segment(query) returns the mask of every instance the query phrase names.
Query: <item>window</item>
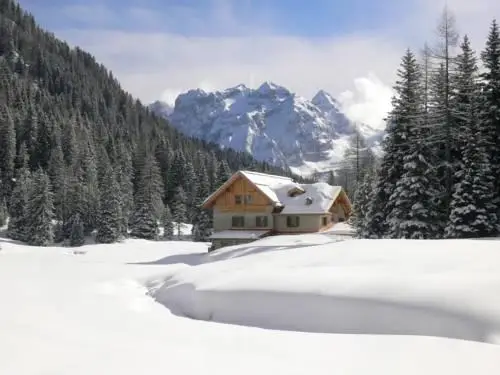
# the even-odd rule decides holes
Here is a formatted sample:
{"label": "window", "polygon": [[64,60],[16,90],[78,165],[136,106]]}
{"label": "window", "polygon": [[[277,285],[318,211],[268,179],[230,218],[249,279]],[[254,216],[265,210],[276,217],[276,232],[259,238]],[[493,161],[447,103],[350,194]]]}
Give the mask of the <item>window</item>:
{"label": "window", "polygon": [[242,203],[242,196],[240,195],[235,195],[235,204],[237,205],[241,205]]}
{"label": "window", "polygon": [[233,216],[232,219],[232,227],[240,228],[244,227],[244,217],[242,216]]}
{"label": "window", "polygon": [[328,224],[328,217],[323,217],[322,220],[322,225],[325,226]]}
{"label": "window", "polygon": [[266,216],[257,216],[256,219],[256,227],[263,228],[268,226],[268,217]]}
{"label": "window", "polygon": [[300,217],[298,216],[287,216],[287,227],[296,228],[294,227],[299,227],[300,223]]}
{"label": "window", "polygon": [[253,199],[252,195],[245,195],[245,196],[244,200],[245,204],[252,204]]}

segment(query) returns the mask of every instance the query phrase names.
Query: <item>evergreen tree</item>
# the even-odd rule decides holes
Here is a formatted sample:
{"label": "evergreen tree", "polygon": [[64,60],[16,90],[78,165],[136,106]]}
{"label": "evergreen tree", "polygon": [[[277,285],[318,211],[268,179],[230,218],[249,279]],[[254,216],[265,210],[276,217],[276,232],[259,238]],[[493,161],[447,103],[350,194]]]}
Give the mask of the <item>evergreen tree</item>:
{"label": "evergreen tree", "polygon": [[27,214],[27,242],[32,245],[37,246],[49,246],[53,241],[53,231],[52,220],[54,216],[53,195],[51,189],[49,177],[40,169],[34,174],[32,186],[30,190],[29,198],[26,210]]}
{"label": "evergreen tree", "polygon": [[126,149],[123,143],[120,143],[118,148],[119,160],[119,165],[117,171],[117,181],[120,188],[121,216],[122,220],[121,227],[122,236],[127,236],[130,218],[134,207],[134,199],[133,194],[134,194],[132,177],[133,173],[132,159],[130,154]]}
{"label": "evergreen tree", "polygon": [[433,52],[433,58],[440,64],[430,83],[430,87],[431,94],[429,100],[429,127],[433,134],[433,143],[439,145],[440,151],[437,156],[438,170],[439,176],[445,189],[442,202],[442,207],[445,215],[449,215],[449,208],[453,186],[454,167],[457,161],[454,157],[453,149],[454,145],[453,128],[454,130],[454,118],[452,114],[453,98],[452,76],[455,69],[455,65],[456,59],[453,52],[454,48],[458,45],[458,33],[456,30],[456,21],[454,15],[445,7],[438,25],[437,31],[439,39],[436,47]]}
{"label": "evergreen tree", "polygon": [[7,206],[6,205],[5,200],[4,198],[1,202],[0,200],[0,227],[2,227],[6,225],[8,216]]}
{"label": "evergreen tree", "polygon": [[16,180],[9,208],[9,217],[8,230],[7,235],[14,240],[27,241],[27,232],[28,216],[27,207],[30,196],[31,182],[31,176],[29,170],[24,167],[20,172],[19,176]]}
{"label": "evergreen tree", "polygon": [[205,200],[210,194],[211,192],[208,190],[210,185],[207,174],[204,168],[199,171],[198,176],[198,181],[195,187],[196,189],[194,194],[194,198],[189,209],[189,221],[194,225],[198,222],[200,215],[202,209],[201,206]]}
{"label": "evergreen tree", "polygon": [[78,214],[81,220],[87,211],[86,197],[84,183],[84,173],[80,165],[73,168],[68,167],[66,170],[64,188],[66,192],[62,206],[63,218],[62,217],[64,237],[69,239],[72,226],[72,221],[76,216]]}
{"label": "evergreen tree", "polygon": [[70,220],[72,224],[71,223],[70,242],[70,246],[73,247],[78,247],[84,245],[85,241],[84,230],[84,225],[78,213],[77,212],[71,220]]}
{"label": "evergreen tree", "polygon": [[340,182],[346,192],[350,195],[354,195],[357,189],[359,183],[363,180],[364,174],[367,171],[374,168],[375,164],[375,156],[372,150],[368,147],[364,138],[356,128],[354,134],[349,137],[349,147],[347,148],[342,161],[342,167],[336,172],[338,173]]}
{"label": "evergreen tree", "polygon": [[192,234],[194,241],[201,242],[207,242],[211,234],[211,222],[210,217],[206,210],[202,210],[199,215],[197,222],[193,226],[192,230]]}
{"label": "evergreen tree", "polygon": [[0,191],[2,192],[2,196],[8,199],[9,198],[13,188],[13,181],[15,169],[16,147],[16,136],[14,122],[8,107],[3,107],[0,113]]}
{"label": "evergreen tree", "polygon": [[422,86],[422,75],[415,59],[407,54],[403,78],[395,88],[398,96],[393,112],[395,121],[400,122],[406,134],[400,138],[406,143],[404,148],[405,152],[400,154],[398,158],[403,161],[402,168],[402,173],[389,197],[387,205],[391,208],[387,213],[387,219],[388,225],[387,236],[394,238],[407,238],[414,239],[435,238],[439,236],[443,225],[439,205],[441,196],[439,179],[436,170],[432,164],[434,160],[432,150],[426,136],[428,131],[424,126],[426,122],[426,102],[425,93],[422,89],[426,84],[425,79]]}
{"label": "evergreen tree", "polygon": [[76,121],[74,117],[68,120],[63,128],[63,135],[62,146],[64,153],[64,157],[67,165],[72,165],[75,163],[79,153],[78,146],[76,131],[75,132]]}
{"label": "evergreen tree", "polygon": [[372,200],[365,221],[367,233],[370,238],[385,238],[389,233],[389,227],[387,219],[391,214],[396,204],[395,200],[390,198],[404,172],[404,158],[408,153],[409,147],[407,130],[418,111],[420,101],[418,88],[420,83],[419,67],[412,52],[408,50],[403,58],[398,74],[398,79],[394,87],[396,95],[393,101],[393,109],[389,116],[386,131],[387,135],[383,143],[384,154],[378,171]]}
{"label": "evergreen tree", "polygon": [[120,187],[117,182],[115,175],[109,163],[103,179],[103,185],[100,197],[99,223],[96,237],[96,241],[100,243],[112,243],[117,241],[121,237],[122,233],[121,203],[120,200]]}
{"label": "evergreen tree", "polygon": [[368,212],[372,199],[374,183],[374,177],[372,172],[366,173],[362,182],[356,192],[354,196],[353,209],[353,214],[351,218],[352,224],[356,230],[357,237],[362,238],[368,238],[370,235],[366,228]]}
{"label": "evergreen tree", "polygon": [[210,153],[207,162],[207,171],[208,177],[210,184],[210,190],[211,192],[215,191],[218,187],[218,170],[219,168],[218,161],[214,153]]}
{"label": "evergreen tree", "polygon": [[48,172],[53,189],[54,195],[54,199],[55,217],[59,220],[63,220],[64,214],[64,207],[66,196],[66,189],[64,156],[60,142],[56,141],[56,146],[52,148],[49,161]]}
{"label": "evergreen tree", "polygon": [[164,231],[163,235],[164,239],[171,240],[173,239],[174,233],[174,226],[173,219],[169,205],[165,206],[165,211],[162,219]]}
{"label": "evergreen tree", "polygon": [[494,189],[496,196],[494,202],[497,206],[497,211],[500,216],[500,34],[497,22],[493,20],[486,44],[486,48],[481,55],[484,67],[484,72],[481,77],[484,83],[482,92],[483,96],[480,127],[486,142],[486,149],[491,161],[492,175],[496,176]]}
{"label": "evergreen tree", "polygon": [[84,225],[84,234],[89,235],[97,226],[99,215],[99,185],[97,165],[96,160],[96,156],[93,151],[88,146],[83,153],[81,163],[82,167],[84,184],[83,185],[84,197],[86,208],[83,213],[82,218]]}
{"label": "evergreen tree", "polygon": [[[395,201],[393,210],[389,216],[389,237],[394,238],[419,239],[431,239],[440,237],[443,229],[443,222],[439,204],[441,195],[438,177],[435,169],[426,158],[432,154],[423,141],[419,143],[420,134],[418,124],[415,124],[411,131],[409,154],[404,157],[404,172],[389,200]],[[415,137],[415,141],[411,141]]]}
{"label": "evergreen tree", "polygon": [[29,158],[25,142],[21,142],[16,158],[16,167],[17,171],[28,168],[28,164]]}
{"label": "evergreen tree", "polygon": [[36,135],[37,139],[33,146],[33,152],[30,154],[31,158],[30,162],[33,169],[41,168],[45,170],[47,169],[52,146],[52,142],[51,140],[52,136],[51,127],[49,123],[49,120],[45,114],[42,114],[38,120]]}
{"label": "evergreen tree", "polygon": [[454,94],[451,103],[451,115],[455,130],[452,135],[451,158],[453,163],[454,183],[460,180],[463,174],[463,162],[465,150],[469,142],[468,135],[470,135],[469,129],[471,125],[470,122],[470,113],[475,110],[474,106],[477,106],[479,93],[478,78],[478,69],[476,63],[476,57],[471,49],[469,40],[466,35],[461,45],[461,52],[456,59],[456,71],[453,75],[451,85]]}
{"label": "evergreen tree", "polygon": [[217,188],[223,185],[230,178],[232,174],[230,169],[228,163],[224,161],[222,161],[219,165],[218,169],[217,180]]}
{"label": "evergreen tree", "polygon": [[158,222],[161,218],[164,208],[162,201],[163,189],[159,168],[153,155],[146,155],[138,183],[138,187],[135,198],[135,207],[132,220],[132,236],[140,238],[151,239],[156,239],[158,235]]}
{"label": "evergreen tree", "polygon": [[185,224],[186,218],[186,199],[187,201],[186,195],[183,189],[179,186],[176,190],[172,204],[173,218],[176,223],[177,229],[177,234],[180,239],[182,232],[182,226],[184,222]]}
{"label": "evergreen tree", "polygon": [[[491,173],[491,166],[484,146],[481,141],[481,135],[473,129],[468,132],[470,136],[470,140],[464,156],[464,170],[463,175],[460,180],[455,186],[451,207],[450,219],[446,229],[446,236],[449,238],[467,238],[486,237],[490,236],[495,232],[498,219],[495,205],[492,203],[494,194],[493,190],[494,182],[494,177]],[[474,114],[470,115],[473,119]]]}
{"label": "evergreen tree", "polygon": [[186,180],[184,176],[184,169],[187,163],[184,154],[182,150],[178,150],[175,154],[171,167],[168,173],[168,181],[167,192],[168,202],[171,202],[175,194],[177,187],[180,186],[184,189],[186,186]]}

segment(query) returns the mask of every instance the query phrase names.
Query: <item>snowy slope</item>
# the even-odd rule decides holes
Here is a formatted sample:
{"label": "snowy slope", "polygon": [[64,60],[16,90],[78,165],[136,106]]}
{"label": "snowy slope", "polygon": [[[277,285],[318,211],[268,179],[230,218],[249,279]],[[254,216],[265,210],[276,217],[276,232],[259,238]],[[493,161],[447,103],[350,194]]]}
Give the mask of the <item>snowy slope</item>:
{"label": "snowy slope", "polygon": [[[208,92],[198,89],[179,95],[176,101],[174,111],[168,116],[161,107],[157,112],[168,118],[172,124],[186,134],[252,154],[258,160],[267,161],[285,168],[290,167],[294,172],[306,175],[317,171],[322,172],[336,169],[348,146],[347,138],[354,133],[354,124],[341,112],[339,104],[326,92],[321,91],[310,101],[293,93],[281,86],[266,81],[257,89],[251,89],[242,84],[222,91]],[[380,133],[366,125],[361,125],[360,130],[368,140]]]}
{"label": "snowy slope", "polygon": [[[348,241],[335,243],[337,237],[325,235],[273,237],[250,245],[230,248],[207,256],[205,244],[182,242],[155,242],[129,240],[122,244],[85,246],[83,255],[73,255],[71,249],[29,247],[0,239],[0,373],[22,375],[69,374],[73,375],[192,374],[297,374],[390,375],[495,374],[500,372],[500,347],[486,342],[497,343],[499,259],[496,243],[485,241],[448,241],[438,246],[406,241]],[[221,324],[184,318],[186,312],[219,321],[232,320],[240,325]],[[333,334],[297,332],[293,330],[321,331],[329,330],[376,334]],[[465,336],[472,341],[421,335],[440,330],[451,337]],[[172,309],[173,313],[147,295],[147,290]],[[287,330],[266,330],[249,327],[266,325]],[[416,335],[389,335],[410,330]],[[315,311],[321,302],[328,311]],[[318,314],[323,314],[322,320],[312,324]],[[275,315],[279,309],[283,322]]]}

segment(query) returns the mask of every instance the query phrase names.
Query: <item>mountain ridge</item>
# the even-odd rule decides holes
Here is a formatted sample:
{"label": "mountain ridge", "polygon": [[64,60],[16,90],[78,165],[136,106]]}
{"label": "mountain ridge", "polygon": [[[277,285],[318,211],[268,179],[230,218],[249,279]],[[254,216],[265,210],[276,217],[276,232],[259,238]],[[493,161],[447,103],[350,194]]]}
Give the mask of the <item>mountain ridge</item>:
{"label": "mountain ridge", "polygon": [[374,139],[372,146],[377,148],[380,131],[365,124],[356,124],[344,114],[338,101],[325,90],[321,90],[310,100],[294,93],[285,87],[270,81],[265,81],[258,88],[253,89],[241,84],[225,89],[210,92],[200,89],[192,89],[176,97],[174,109],[168,114],[169,105],[160,106],[158,100],[149,107],[159,115],[167,118],[172,125],[187,135],[218,144],[222,147],[248,152],[257,160],[264,161],[283,168],[289,168],[295,173],[307,176],[336,169],[349,145],[349,138],[355,134],[356,130],[367,140]]}

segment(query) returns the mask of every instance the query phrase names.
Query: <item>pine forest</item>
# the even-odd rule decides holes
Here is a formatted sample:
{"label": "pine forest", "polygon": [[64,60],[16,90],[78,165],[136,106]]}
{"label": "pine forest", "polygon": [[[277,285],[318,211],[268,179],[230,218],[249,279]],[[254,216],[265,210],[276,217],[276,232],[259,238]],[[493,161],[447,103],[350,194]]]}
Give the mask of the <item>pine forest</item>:
{"label": "pine forest", "polygon": [[72,246],[82,245],[88,235],[93,234],[98,243],[111,243],[130,235],[138,238],[157,239],[161,228],[165,228],[164,237],[169,238],[179,234],[173,223],[193,223],[193,235],[196,240],[206,240],[211,224],[211,213],[199,211],[202,201],[236,170],[245,169],[291,176],[289,172],[255,160],[249,155],[183,136],[164,120],[154,115],[140,102],[124,91],[112,74],[89,54],[78,48],[72,48],[38,26],[33,17],[12,0],[0,0],[0,225],[4,225],[9,216],[7,232],[10,238],[41,246],[63,242]]}
{"label": "pine forest", "polygon": [[472,238],[498,236],[500,223],[500,36],[497,22],[493,21],[483,50],[479,53],[475,52],[467,35],[459,36],[452,11],[445,9],[437,29],[437,40],[416,53],[408,49],[402,58],[394,89],[393,110],[388,114],[383,156],[375,169],[367,172],[355,196],[355,216],[353,220],[360,238],[438,239],[443,238]]}

